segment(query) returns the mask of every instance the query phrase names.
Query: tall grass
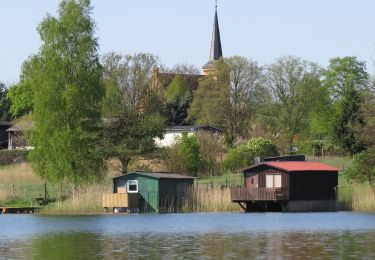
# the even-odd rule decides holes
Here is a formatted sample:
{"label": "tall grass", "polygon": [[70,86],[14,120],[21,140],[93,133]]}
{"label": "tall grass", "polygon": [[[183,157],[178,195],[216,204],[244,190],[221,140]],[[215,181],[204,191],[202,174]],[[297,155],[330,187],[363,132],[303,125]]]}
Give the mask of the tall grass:
{"label": "tall grass", "polygon": [[57,201],[48,205],[41,210],[41,214],[62,214],[99,213],[103,213],[104,211],[102,204],[102,193],[111,193],[111,187],[107,182],[107,186],[104,183],[100,184],[94,184],[83,187],[77,188],[70,187],[72,191],[68,197],[62,199],[58,198]]}
{"label": "tall grass", "polygon": [[13,164],[5,166],[0,166],[0,183],[5,184],[12,184],[27,183],[32,184],[30,183],[35,183],[39,184],[44,182],[39,178],[39,177],[34,174],[30,164],[25,162],[21,163]]}
{"label": "tall grass", "polygon": [[185,212],[235,212],[242,211],[241,207],[237,204],[231,202],[230,188],[217,185],[196,185],[187,190],[187,198],[183,205],[182,211]]}
{"label": "tall grass", "polygon": [[43,181],[33,173],[30,163],[20,163],[0,167],[0,204],[27,204],[28,206],[33,204],[32,200],[37,197],[41,197],[43,192]]}
{"label": "tall grass", "polygon": [[338,196],[339,210],[365,211],[375,211],[375,193],[373,189],[366,183],[349,183],[343,181],[340,185],[338,191]]}

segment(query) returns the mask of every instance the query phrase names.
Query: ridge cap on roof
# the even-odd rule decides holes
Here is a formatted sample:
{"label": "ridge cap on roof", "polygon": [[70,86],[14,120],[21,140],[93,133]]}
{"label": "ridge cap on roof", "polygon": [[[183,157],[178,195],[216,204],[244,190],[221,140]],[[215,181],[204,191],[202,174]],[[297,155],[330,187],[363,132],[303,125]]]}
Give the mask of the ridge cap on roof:
{"label": "ridge cap on roof", "polygon": [[[255,168],[259,166],[265,165],[277,168],[283,170],[285,170],[289,172],[297,171],[299,170],[289,170],[286,168],[282,168],[282,165],[293,164],[317,164],[327,166],[331,168],[332,169],[326,171],[340,171],[340,169],[336,167],[329,164],[320,162],[302,161],[266,161],[268,162],[264,162],[241,169],[242,172],[248,170]],[[306,171],[308,170],[303,170]]]}

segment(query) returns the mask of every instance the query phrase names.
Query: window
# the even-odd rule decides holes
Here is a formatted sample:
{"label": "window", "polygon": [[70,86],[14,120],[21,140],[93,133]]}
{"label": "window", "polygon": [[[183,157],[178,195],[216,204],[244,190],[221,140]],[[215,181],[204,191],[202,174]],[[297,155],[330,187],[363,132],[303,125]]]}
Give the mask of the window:
{"label": "window", "polygon": [[272,188],[274,187],[273,180],[273,175],[266,175],[266,188]]}
{"label": "window", "polygon": [[250,181],[253,186],[254,183],[254,178],[251,178]]}
{"label": "window", "polygon": [[127,185],[127,192],[130,193],[138,193],[138,180],[128,180]]}
{"label": "window", "polygon": [[281,175],[274,175],[274,188],[281,188],[282,186]]}
{"label": "window", "polygon": [[281,175],[279,174],[275,175],[266,175],[266,188],[281,188],[282,186],[282,184]]}

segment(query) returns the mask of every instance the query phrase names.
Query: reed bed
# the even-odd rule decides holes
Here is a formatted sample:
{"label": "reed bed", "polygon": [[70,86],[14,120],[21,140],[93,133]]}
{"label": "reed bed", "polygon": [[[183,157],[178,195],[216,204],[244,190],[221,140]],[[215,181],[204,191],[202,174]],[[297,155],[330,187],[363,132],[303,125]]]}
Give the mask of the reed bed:
{"label": "reed bed", "polygon": [[338,197],[339,209],[341,210],[364,211],[364,212],[375,211],[375,191],[366,183],[345,183],[347,182],[341,184],[338,190]]}
{"label": "reed bed", "polygon": [[9,184],[30,183],[43,183],[43,182],[39,177],[35,175],[33,171],[30,163],[23,162],[23,163],[12,164],[10,165],[4,166],[0,166],[0,183],[5,184]]}
{"label": "reed bed", "polygon": [[187,190],[187,198],[184,202],[182,209],[183,212],[237,212],[242,211],[241,207],[236,203],[232,203],[231,200],[230,187],[226,186],[212,185],[196,185],[191,188]]}
{"label": "reed bed", "polygon": [[111,193],[111,186],[102,184],[94,184],[83,187],[77,188],[71,187],[71,191],[70,195],[66,198],[62,199],[57,199],[57,201],[48,205],[42,209],[41,213],[44,214],[86,214],[103,213],[104,211],[102,204],[102,193]]}

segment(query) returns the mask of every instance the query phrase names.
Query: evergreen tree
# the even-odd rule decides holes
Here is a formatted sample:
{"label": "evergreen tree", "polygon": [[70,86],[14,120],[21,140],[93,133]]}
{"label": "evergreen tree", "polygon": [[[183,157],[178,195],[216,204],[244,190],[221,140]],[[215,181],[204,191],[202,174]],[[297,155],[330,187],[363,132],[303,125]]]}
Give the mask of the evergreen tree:
{"label": "evergreen tree", "polygon": [[335,113],[331,114],[336,118],[333,120],[333,139],[339,146],[352,154],[362,151],[366,147],[360,139],[355,133],[355,130],[363,127],[365,122],[360,112],[361,105],[364,101],[363,92],[368,86],[368,75],[366,71],[365,63],[358,61],[356,57],[331,58],[325,77],[325,84],[330,91],[335,108]]}
{"label": "evergreen tree", "polygon": [[104,171],[104,163],[102,155],[99,151],[100,143],[97,126],[101,118],[101,101],[105,91],[101,83],[101,76],[102,72],[97,51],[98,47],[97,40],[94,36],[95,27],[91,15],[90,0],[64,0],[60,3],[56,18],[49,15],[39,25],[38,30],[43,43],[32,70],[33,76],[32,88],[34,99],[33,113],[35,124],[35,128],[33,132],[31,143],[35,148],[30,155],[33,167],[37,174],[52,181],[61,181],[66,179],[77,185],[82,185],[88,182],[95,181],[103,177]]}
{"label": "evergreen tree", "polygon": [[190,105],[191,100],[191,96],[189,92],[188,88],[182,76],[178,74],[169,85],[167,88],[166,97],[166,112],[167,124],[172,126],[175,125],[182,125],[186,123],[187,116],[187,112]]}

